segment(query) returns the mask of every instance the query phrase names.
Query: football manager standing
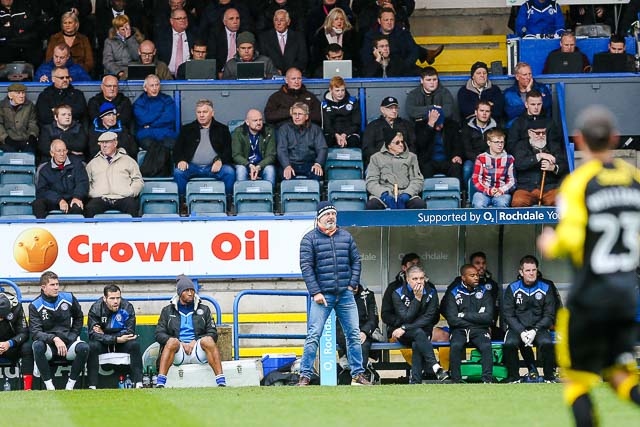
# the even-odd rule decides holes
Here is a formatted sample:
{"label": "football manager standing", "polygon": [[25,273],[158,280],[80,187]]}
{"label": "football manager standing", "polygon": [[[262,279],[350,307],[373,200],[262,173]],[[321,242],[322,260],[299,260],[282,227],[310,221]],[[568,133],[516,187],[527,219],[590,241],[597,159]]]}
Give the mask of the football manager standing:
{"label": "football manager standing", "polygon": [[331,203],[324,201],[318,204],[316,227],[302,238],[300,245],[300,268],[309,293],[313,297],[308,317],[308,329],[301,360],[299,386],[309,386],[313,372],[313,368],[324,324],[333,309],[344,330],[347,346],[347,354],[352,376],[351,385],[372,385],[364,376],[358,313],[354,295],[360,283],[361,259],[354,240],[349,232],[337,227],[337,210]]}

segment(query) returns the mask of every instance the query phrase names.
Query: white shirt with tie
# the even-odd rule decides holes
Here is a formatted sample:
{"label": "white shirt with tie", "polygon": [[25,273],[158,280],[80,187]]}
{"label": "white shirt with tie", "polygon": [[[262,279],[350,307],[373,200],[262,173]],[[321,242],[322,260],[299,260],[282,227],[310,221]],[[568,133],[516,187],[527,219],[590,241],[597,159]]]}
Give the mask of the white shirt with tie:
{"label": "white shirt with tie", "polygon": [[225,26],[225,30],[227,35],[227,45],[228,49],[227,58],[227,62],[235,56],[237,52],[236,37],[237,33],[229,31]]}
{"label": "white shirt with tie", "polygon": [[[179,33],[172,29],[172,49],[171,58],[168,67],[170,72],[175,75],[180,64],[187,61],[190,57],[189,46],[187,37],[186,32]],[[181,33],[182,35],[182,58],[177,58],[178,51],[177,44]]]}
{"label": "white shirt with tie", "polygon": [[286,46],[288,34],[288,30],[284,31],[286,32],[281,33],[276,31],[276,33],[281,52],[284,56],[284,51]]}

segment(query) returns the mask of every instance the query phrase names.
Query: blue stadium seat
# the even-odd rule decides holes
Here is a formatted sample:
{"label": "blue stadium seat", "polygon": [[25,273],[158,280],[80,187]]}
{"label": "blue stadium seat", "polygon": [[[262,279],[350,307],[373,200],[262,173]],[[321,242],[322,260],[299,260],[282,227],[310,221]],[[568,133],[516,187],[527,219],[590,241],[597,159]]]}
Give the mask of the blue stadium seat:
{"label": "blue stadium seat", "polygon": [[254,181],[237,181],[234,185],[234,203],[237,215],[258,215],[267,216],[274,215],[273,210],[273,191],[271,183],[265,180],[258,180]]}
{"label": "blue stadium seat", "polygon": [[328,181],[339,179],[363,179],[363,170],[362,151],[357,148],[330,148],[328,152],[327,160],[325,164],[325,168],[327,179]]}
{"label": "blue stadium seat", "polygon": [[328,182],[328,199],[339,211],[364,210],[366,205],[367,198],[366,185],[364,180],[360,179],[352,179],[350,180],[333,180]]}
{"label": "blue stadium seat", "polygon": [[318,181],[314,180],[285,180],[281,182],[281,191],[280,195],[282,213],[288,215],[295,214],[299,215],[310,214],[316,214],[317,206],[320,200],[320,187]]}
{"label": "blue stadium seat", "polygon": [[230,132],[232,132],[237,128],[243,125],[244,123],[244,119],[234,119],[236,120],[231,120],[227,122],[227,126],[228,126]]}
{"label": "blue stadium seat", "polygon": [[144,183],[144,187],[140,195],[140,200],[141,214],[179,214],[179,198],[177,184],[172,181],[152,181]]}
{"label": "blue stadium seat", "polygon": [[188,182],[186,189],[186,201],[190,215],[207,216],[226,216],[226,199],[224,183],[222,181],[210,180],[204,180],[196,179]]}
{"label": "blue stadium seat", "polygon": [[133,218],[130,214],[115,210],[108,210],[103,213],[94,215],[94,218]]}
{"label": "blue stadium seat", "polygon": [[32,184],[16,183],[14,184],[0,184],[0,216],[4,217],[9,216],[15,217],[20,216],[32,217],[33,213],[31,204],[35,198],[35,185]]}
{"label": "blue stadium seat", "polygon": [[451,177],[436,177],[424,179],[424,181],[422,197],[426,203],[427,209],[448,209],[459,208],[461,199],[460,188],[460,183],[459,179]]}
{"label": "blue stadium seat", "polygon": [[17,183],[34,184],[35,180],[35,174],[36,170],[35,165],[35,156],[31,153],[10,153],[7,152],[0,154],[0,184]]}

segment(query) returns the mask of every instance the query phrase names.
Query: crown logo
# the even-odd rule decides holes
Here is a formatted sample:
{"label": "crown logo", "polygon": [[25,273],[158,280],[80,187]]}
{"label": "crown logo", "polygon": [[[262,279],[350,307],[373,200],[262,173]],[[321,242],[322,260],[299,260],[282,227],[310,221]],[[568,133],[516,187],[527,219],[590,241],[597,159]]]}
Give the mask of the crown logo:
{"label": "crown logo", "polygon": [[18,236],[14,245],[14,258],[19,265],[28,272],[41,272],[50,268],[57,258],[58,250],[58,245],[56,239],[49,231],[42,228],[32,228],[24,231]]}

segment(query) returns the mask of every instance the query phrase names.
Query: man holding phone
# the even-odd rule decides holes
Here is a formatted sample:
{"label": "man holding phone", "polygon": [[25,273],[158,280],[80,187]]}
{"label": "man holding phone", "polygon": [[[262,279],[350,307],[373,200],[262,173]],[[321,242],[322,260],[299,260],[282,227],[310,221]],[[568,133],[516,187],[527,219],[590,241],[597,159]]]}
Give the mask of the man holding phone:
{"label": "man holding phone", "polygon": [[130,364],[132,380],[136,388],[142,388],[142,360],[140,346],[135,332],[136,324],[136,317],[135,310],[132,304],[121,297],[121,290],[117,285],[111,284],[104,287],[103,296],[93,304],[88,313],[88,330],[90,351],[87,364],[89,389],[96,389],[98,380],[99,362],[99,355],[108,352],[128,353],[130,357]]}

